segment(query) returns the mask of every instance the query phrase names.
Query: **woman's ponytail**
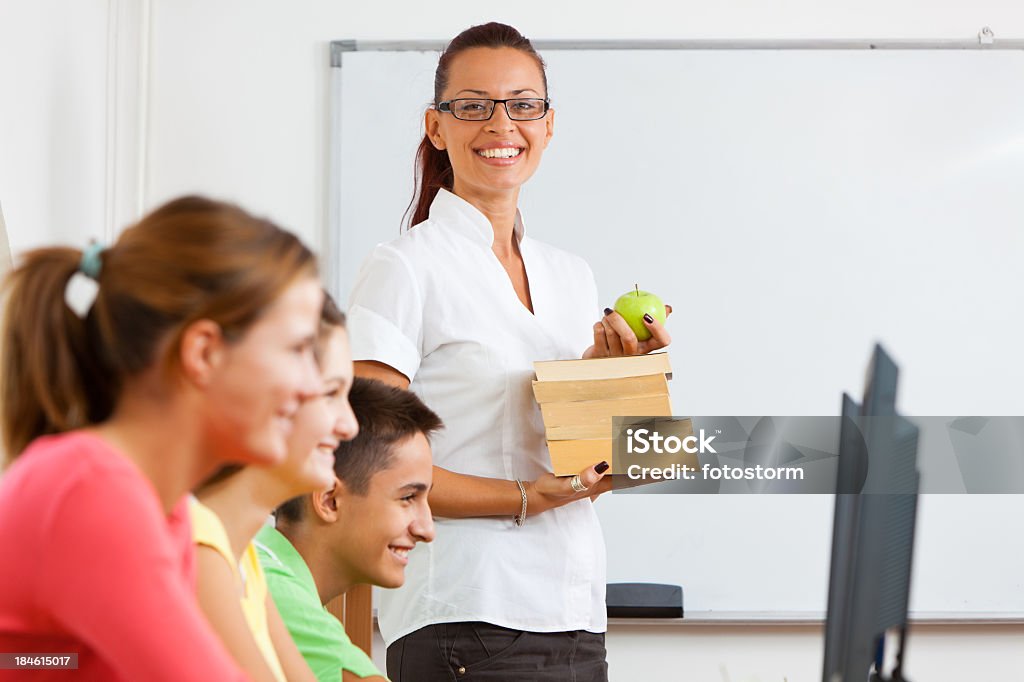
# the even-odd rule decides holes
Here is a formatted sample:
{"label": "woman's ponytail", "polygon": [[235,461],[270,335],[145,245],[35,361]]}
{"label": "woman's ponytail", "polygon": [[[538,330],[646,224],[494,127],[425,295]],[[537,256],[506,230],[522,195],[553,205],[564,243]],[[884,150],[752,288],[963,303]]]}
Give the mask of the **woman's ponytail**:
{"label": "woman's ponytail", "polygon": [[429,208],[441,188],[451,191],[453,187],[454,176],[452,166],[447,151],[438,149],[432,144],[428,136],[424,135],[416,154],[415,171],[416,183],[418,190],[414,195],[406,214],[412,209],[412,216],[408,224],[409,228],[426,220],[429,216]]}
{"label": "woman's ponytail", "polygon": [[81,318],[65,303],[65,292],[71,279],[79,269],[83,252],[71,248],[54,247],[35,250],[27,254],[18,268],[11,272],[6,283],[7,301],[3,327],[3,356],[0,362],[0,408],[4,450],[12,460],[36,437],[81,427],[106,416],[110,409],[112,388],[99,370],[97,359],[91,349],[86,319]]}

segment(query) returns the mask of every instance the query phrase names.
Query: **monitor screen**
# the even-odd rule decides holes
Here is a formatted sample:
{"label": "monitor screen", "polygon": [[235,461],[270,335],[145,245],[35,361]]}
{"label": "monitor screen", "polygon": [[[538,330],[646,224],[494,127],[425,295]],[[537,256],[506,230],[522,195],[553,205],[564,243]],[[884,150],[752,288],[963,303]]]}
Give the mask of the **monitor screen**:
{"label": "monitor screen", "polygon": [[896,365],[880,346],[876,346],[869,367],[862,404],[858,405],[848,395],[843,396],[824,659],[823,682],[864,682],[873,669],[874,680],[903,680],[900,659],[888,678],[882,667],[886,631],[897,630],[901,644],[905,636],[919,476],[916,466],[918,429],[897,414],[895,404],[898,373]]}

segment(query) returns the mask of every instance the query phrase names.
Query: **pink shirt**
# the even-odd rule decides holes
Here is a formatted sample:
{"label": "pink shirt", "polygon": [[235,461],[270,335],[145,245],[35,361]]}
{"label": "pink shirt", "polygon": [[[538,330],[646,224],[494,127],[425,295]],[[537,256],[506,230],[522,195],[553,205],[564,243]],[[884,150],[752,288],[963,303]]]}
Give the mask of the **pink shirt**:
{"label": "pink shirt", "polygon": [[245,679],[201,613],[196,602],[194,552],[185,496],[167,517],[153,486],[134,464],[98,436],[80,431],[36,439],[0,478],[0,653],[78,653],[78,670],[0,670],[0,680],[197,681]]}

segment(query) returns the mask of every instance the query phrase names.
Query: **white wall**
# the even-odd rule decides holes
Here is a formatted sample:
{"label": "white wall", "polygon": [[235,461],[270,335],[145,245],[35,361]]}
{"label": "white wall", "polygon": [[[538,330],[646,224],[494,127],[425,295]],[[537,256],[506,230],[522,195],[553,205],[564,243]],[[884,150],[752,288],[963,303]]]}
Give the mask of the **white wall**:
{"label": "white wall", "polygon": [[[610,2],[559,2],[528,0],[497,6],[473,0],[393,3],[313,0],[0,0],[0,195],[15,251],[54,240],[82,243],[136,217],[138,212],[182,192],[197,191],[235,200],[265,213],[319,245],[325,220],[327,44],[331,39],[446,39],[471,24],[494,19],[512,23],[534,38],[617,38],[814,39],[851,38],[964,39],[990,25],[998,39],[1024,39],[1024,4],[1016,0],[849,0],[825,4],[818,0],[701,0]],[[675,679],[752,681],[813,680],[820,663],[820,638],[816,630],[706,627],[652,628],[614,627],[608,641],[614,680]],[[1020,628],[979,627],[931,628],[912,641],[913,679],[948,680],[980,679],[976,669],[1006,680],[1023,668]],[[730,677],[716,673],[724,662]]]}
{"label": "white wall", "polygon": [[998,39],[1024,39],[1024,4],[1010,0],[878,0],[823,3],[813,0],[765,1],[637,0],[632,3],[528,0],[499,8],[472,0],[439,3],[366,3],[313,0],[286,3],[268,0],[4,0],[0,4],[0,189],[15,251],[50,241],[82,241],[88,236],[102,236],[134,219],[140,211],[183,192],[200,191],[235,200],[268,214],[319,246],[325,222],[327,43],[332,39],[446,39],[470,24],[495,19],[513,23],[533,38],[656,38],[769,39],[895,38],[921,39],[972,38],[982,26],[990,26]]}
{"label": "white wall", "polygon": [[[716,626],[704,627],[644,625],[618,625],[610,628],[607,638],[611,682],[633,682],[639,680],[672,680],[701,682],[817,682],[821,680],[823,630],[821,626]],[[1002,680],[1019,679],[1024,665],[1024,626],[981,626],[973,628],[928,625],[912,627],[904,668],[907,678],[918,682]]]}
{"label": "white wall", "polygon": [[105,234],[135,218],[140,211],[183,192],[200,191],[235,200],[269,215],[319,246],[325,223],[327,44],[331,39],[446,39],[470,24],[495,19],[513,23],[533,38],[656,38],[769,39],[893,38],[923,39],[972,38],[982,26],[990,26],[998,39],[1024,39],[1024,4],[1010,0],[878,0],[823,3],[814,0],[713,2],[709,0],[598,2],[526,0],[501,8],[470,0],[441,3],[367,3],[308,0],[285,3],[267,0],[1,0],[0,27],[0,191],[15,251],[53,240],[72,241]]}
{"label": "white wall", "polygon": [[71,2],[66,0],[4,1],[0,8],[0,196],[14,252],[53,241],[78,241],[89,235],[102,236],[105,219],[108,3],[102,0]]}

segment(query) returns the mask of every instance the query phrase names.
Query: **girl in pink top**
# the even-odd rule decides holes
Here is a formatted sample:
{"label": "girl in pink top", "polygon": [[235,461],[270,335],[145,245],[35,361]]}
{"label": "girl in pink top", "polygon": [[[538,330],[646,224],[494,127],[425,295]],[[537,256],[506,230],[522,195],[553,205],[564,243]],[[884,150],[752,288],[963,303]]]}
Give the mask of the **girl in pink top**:
{"label": "girl in pink top", "polygon": [[[300,403],[321,391],[312,352],[322,301],[313,254],[292,235],[231,205],[190,196],[167,204],[124,232],[110,249],[47,248],[30,252],[8,279],[9,298],[4,321],[0,423],[4,448],[13,461],[0,480],[0,681],[38,679],[184,681],[245,679],[196,606],[194,559],[185,493],[227,462],[268,465],[283,461],[294,415]],[[97,282],[96,298],[83,318],[65,304],[65,288],[77,272]],[[34,659],[4,654],[77,655],[77,671],[31,668]]]}

